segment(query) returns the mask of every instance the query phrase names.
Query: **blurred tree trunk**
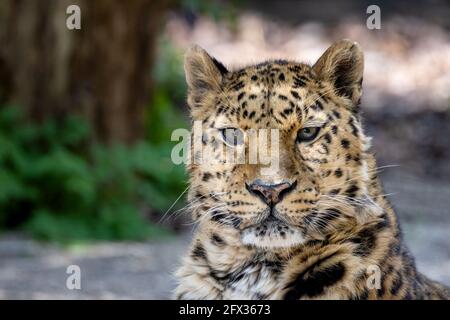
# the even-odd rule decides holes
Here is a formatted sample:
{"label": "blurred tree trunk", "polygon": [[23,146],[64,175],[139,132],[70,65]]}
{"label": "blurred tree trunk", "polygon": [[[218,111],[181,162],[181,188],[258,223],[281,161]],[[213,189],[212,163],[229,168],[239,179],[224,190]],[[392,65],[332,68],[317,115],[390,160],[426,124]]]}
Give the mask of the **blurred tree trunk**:
{"label": "blurred tree trunk", "polygon": [[[29,109],[30,116],[39,121],[49,116],[60,118],[69,113],[77,113],[83,115],[92,126],[97,140],[108,142],[118,141],[132,143],[143,136],[144,109],[149,100],[149,95],[151,88],[151,73],[156,41],[167,3],[163,0],[55,0],[2,0],[0,4],[0,99],[7,100]],[[66,8],[73,3],[81,8],[81,30],[69,30],[66,26]]]}

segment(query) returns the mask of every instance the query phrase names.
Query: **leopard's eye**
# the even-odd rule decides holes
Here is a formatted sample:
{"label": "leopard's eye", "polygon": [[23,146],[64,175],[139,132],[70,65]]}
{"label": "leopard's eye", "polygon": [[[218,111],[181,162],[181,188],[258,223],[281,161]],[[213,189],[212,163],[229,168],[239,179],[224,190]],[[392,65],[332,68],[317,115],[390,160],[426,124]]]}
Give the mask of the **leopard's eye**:
{"label": "leopard's eye", "polygon": [[296,142],[300,143],[301,142],[306,142],[311,141],[314,139],[315,139],[319,132],[320,128],[321,127],[307,127],[300,129],[297,134],[297,137]]}
{"label": "leopard's eye", "polygon": [[231,146],[235,146],[240,145],[242,144],[244,140],[244,136],[242,131],[240,129],[234,128],[221,128],[223,129],[219,129],[221,133],[222,138],[225,143]]}

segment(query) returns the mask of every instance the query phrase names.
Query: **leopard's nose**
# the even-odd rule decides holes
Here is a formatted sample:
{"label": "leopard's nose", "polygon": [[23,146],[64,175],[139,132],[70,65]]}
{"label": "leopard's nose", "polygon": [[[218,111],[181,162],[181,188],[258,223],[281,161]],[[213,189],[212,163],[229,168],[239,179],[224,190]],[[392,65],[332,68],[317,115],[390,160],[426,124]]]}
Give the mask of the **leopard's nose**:
{"label": "leopard's nose", "polygon": [[246,185],[247,190],[252,194],[261,198],[268,206],[273,206],[281,201],[285,195],[286,195],[290,192],[295,189],[297,183],[296,181],[292,182],[284,182],[277,184],[268,184],[258,179],[251,183]]}

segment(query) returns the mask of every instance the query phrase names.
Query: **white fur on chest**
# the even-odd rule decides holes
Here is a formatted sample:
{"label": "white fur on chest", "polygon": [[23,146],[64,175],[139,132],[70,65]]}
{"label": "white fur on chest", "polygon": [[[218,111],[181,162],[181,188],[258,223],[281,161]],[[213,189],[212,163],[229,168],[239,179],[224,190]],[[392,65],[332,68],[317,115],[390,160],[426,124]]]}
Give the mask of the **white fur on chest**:
{"label": "white fur on chest", "polygon": [[235,278],[232,277],[228,283],[227,283],[223,292],[223,299],[249,300],[268,299],[278,299],[275,295],[280,284],[276,281],[276,277],[271,269],[261,264],[255,264],[247,267],[237,274]]}

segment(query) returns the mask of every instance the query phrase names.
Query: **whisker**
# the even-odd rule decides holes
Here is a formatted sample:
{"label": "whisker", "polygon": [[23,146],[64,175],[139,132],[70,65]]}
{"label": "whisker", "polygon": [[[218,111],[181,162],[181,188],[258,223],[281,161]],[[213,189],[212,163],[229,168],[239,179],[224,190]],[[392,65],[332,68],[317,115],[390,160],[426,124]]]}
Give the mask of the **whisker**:
{"label": "whisker", "polygon": [[379,173],[381,169],[389,168],[398,166],[400,165],[390,165],[386,166],[382,166],[368,170],[363,174],[359,174],[349,179],[347,179],[339,183],[333,185],[329,185],[326,187],[331,188],[335,188],[343,185],[347,183],[348,182],[353,181],[357,179],[359,179],[365,175],[365,173],[371,173],[375,172]]}
{"label": "whisker", "polygon": [[159,225],[164,219],[168,213],[176,204],[183,195],[188,191],[189,187],[189,186],[184,189],[184,190],[172,204],[169,208],[163,215],[158,222]]}

